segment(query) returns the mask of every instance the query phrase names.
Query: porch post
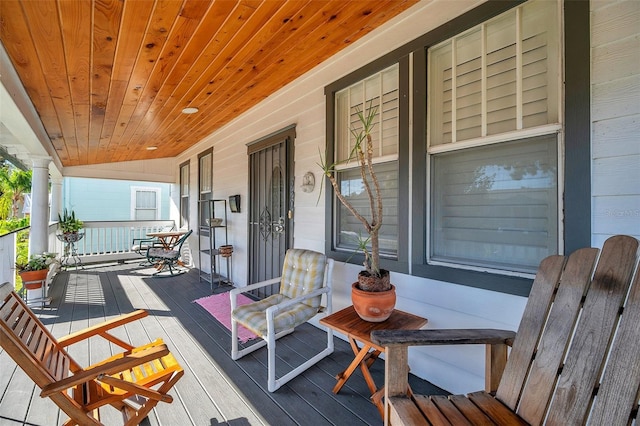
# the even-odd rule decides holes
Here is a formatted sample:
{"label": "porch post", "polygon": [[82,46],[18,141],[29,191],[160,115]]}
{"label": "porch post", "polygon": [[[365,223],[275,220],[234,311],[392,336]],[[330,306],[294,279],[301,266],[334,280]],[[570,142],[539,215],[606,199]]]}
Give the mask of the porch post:
{"label": "porch post", "polygon": [[[48,166],[51,160],[51,157],[38,157],[32,159],[33,169],[32,168],[31,209],[30,228],[29,255],[34,254],[40,254],[49,250],[48,243],[48,225],[49,221],[48,198],[48,185],[49,171]],[[43,297],[43,288],[35,290],[28,290],[27,299],[30,300],[38,299]]]}
{"label": "porch post", "polygon": [[51,178],[51,199],[50,214],[49,221],[54,222],[58,221],[58,214],[62,213],[62,185],[63,181],[62,178]]}

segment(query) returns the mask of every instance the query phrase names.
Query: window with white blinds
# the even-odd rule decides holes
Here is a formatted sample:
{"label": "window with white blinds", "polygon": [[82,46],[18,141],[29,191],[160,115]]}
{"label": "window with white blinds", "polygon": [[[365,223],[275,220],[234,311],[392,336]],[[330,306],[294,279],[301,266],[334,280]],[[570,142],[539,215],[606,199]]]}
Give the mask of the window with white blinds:
{"label": "window with white blinds", "polygon": [[533,273],[542,258],[559,250],[559,222],[558,170],[561,135],[559,107],[560,68],[559,3],[536,0],[520,6],[429,49],[428,54],[428,155],[431,168],[430,219],[428,261],[484,269],[505,270],[518,273]]}
{"label": "window with white blinds", "polygon": [[528,273],[535,271],[541,259],[557,252],[558,236],[558,186],[557,139],[556,134],[500,144],[499,150],[490,145],[441,154],[432,157],[433,190],[432,199],[432,213],[431,260]]}
{"label": "window with white blinds", "polygon": [[[398,237],[398,174],[396,162],[385,162],[374,167],[380,184],[383,202],[383,225],[380,230],[379,238],[380,254],[393,255],[397,253]],[[365,217],[371,217],[369,201],[365,191],[359,169],[350,169],[338,173],[341,191],[347,200]],[[340,203],[338,209],[336,222],[338,226],[335,246],[348,249],[357,249],[360,237],[366,239],[368,235],[364,230],[361,222],[357,219]]]}
{"label": "window with white blinds", "polygon": [[[376,110],[372,134],[373,152],[376,174],[380,184],[383,197],[383,225],[380,231],[380,253],[393,256],[397,253],[398,237],[398,157],[399,135],[399,64],[390,67],[336,93],[335,102],[335,157],[338,180],[344,196],[366,217],[370,217],[369,202],[365,192],[357,161],[346,162],[354,145],[355,134],[363,128],[358,118],[358,112],[367,112],[371,107]],[[334,231],[336,247],[354,250],[357,246],[358,236],[368,237],[362,225],[340,202],[336,202],[336,227]]]}
{"label": "window with white blinds", "polygon": [[159,217],[159,206],[160,190],[156,188],[152,188],[132,187],[131,189],[133,210],[132,219],[135,220],[157,220]]}

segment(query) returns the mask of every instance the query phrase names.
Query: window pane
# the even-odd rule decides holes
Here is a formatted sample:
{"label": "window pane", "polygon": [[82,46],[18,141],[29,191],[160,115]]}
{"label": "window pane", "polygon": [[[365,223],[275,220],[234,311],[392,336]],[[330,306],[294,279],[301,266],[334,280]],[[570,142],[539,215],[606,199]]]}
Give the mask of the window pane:
{"label": "window pane", "polygon": [[136,208],[141,209],[156,209],[156,191],[136,191]]}
{"label": "window pane", "polygon": [[[382,163],[374,167],[380,184],[383,203],[383,225],[380,230],[380,249],[381,253],[393,255],[397,253],[398,227],[398,171],[396,162]],[[370,218],[371,212],[368,198],[364,188],[359,169],[351,169],[338,173],[338,180],[342,193],[356,209],[366,218]],[[338,206],[337,217],[336,246],[342,248],[353,249],[357,247],[358,236],[362,235],[363,239],[368,236],[363,226],[338,200]]]}
{"label": "window pane", "polygon": [[190,165],[185,163],[180,169],[180,228],[188,228],[189,224],[189,185]]}
{"label": "window pane", "polygon": [[336,161],[343,161],[348,159],[354,144],[355,137],[353,132],[357,133],[362,129],[362,125],[357,113],[366,112],[373,107],[376,111],[372,133],[373,152],[374,158],[383,155],[393,155],[398,153],[399,117],[399,68],[397,64],[385,70],[347,88],[337,93],[335,102],[336,114]]}
{"label": "window pane", "polygon": [[431,260],[524,272],[533,272],[544,257],[557,252],[558,231],[557,138],[556,134],[525,140],[450,152],[432,156],[433,174],[433,188],[431,218]]}
{"label": "window pane", "polygon": [[[200,194],[209,193],[212,191],[212,154],[206,154],[200,158]],[[203,197],[200,198],[203,199]]]}

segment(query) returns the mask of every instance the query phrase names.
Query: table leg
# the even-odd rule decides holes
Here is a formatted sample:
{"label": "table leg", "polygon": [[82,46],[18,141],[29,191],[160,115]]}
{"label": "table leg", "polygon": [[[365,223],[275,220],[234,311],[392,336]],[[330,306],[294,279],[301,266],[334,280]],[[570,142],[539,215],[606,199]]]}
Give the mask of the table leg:
{"label": "table leg", "polygon": [[[372,347],[368,345],[364,345],[362,349],[358,351],[355,351],[356,355],[354,359],[347,368],[347,369],[337,375],[335,378],[339,380],[333,389],[333,393],[337,394],[358,366],[368,354],[368,353],[371,348]],[[353,349],[353,342],[352,347]]]}

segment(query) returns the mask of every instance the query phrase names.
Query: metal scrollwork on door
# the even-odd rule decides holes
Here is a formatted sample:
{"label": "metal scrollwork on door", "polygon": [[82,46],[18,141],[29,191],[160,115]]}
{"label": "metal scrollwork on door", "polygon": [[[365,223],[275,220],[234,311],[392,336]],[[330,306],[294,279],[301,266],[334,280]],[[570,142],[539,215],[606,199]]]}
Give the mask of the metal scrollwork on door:
{"label": "metal scrollwork on door", "polygon": [[285,231],[285,220],[282,216],[276,221],[272,221],[272,216],[267,206],[265,206],[260,215],[259,227],[261,235],[264,241],[268,240],[270,236],[276,238]]}
{"label": "metal scrollwork on door", "polygon": [[266,205],[260,215],[260,219],[259,224],[260,233],[264,241],[267,241],[271,233],[271,213]]}

